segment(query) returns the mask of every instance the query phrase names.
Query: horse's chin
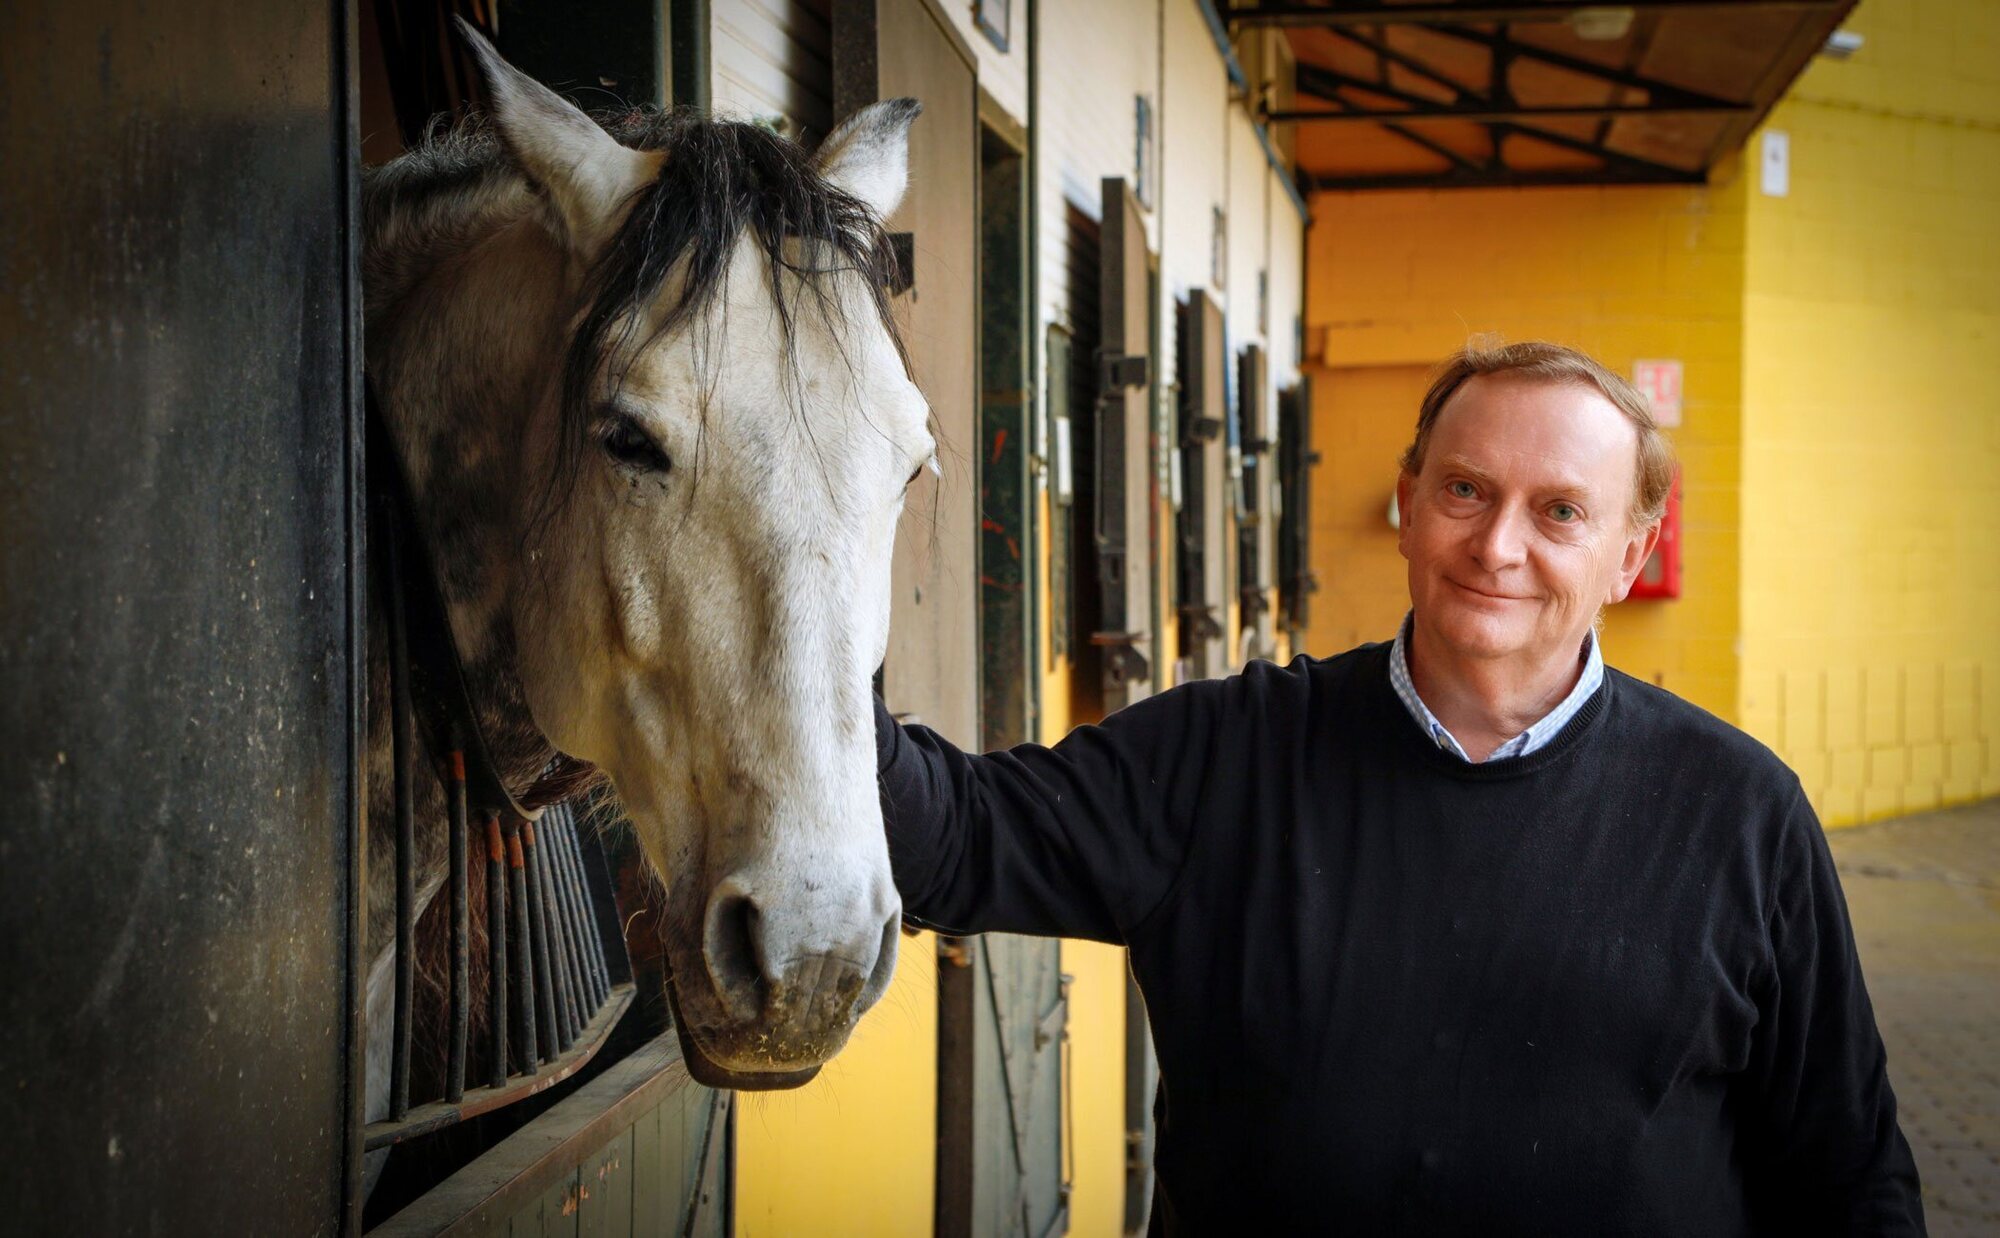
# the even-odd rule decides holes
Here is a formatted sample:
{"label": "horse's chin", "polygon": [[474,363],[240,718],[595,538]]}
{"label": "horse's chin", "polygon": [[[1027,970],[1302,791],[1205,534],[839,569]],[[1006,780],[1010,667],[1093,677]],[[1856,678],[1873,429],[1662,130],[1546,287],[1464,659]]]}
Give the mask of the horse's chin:
{"label": "horse's chin", "polygon": [[797,1088],[812,1080],[822,1070],[820,1063],[797,1069],[741,1070],[722,1066],[709,1057],[689,1030],[688,1021],[683,1013],[677,987],[669,973],[666,987],[673,1020],[685,1064],[691,1077],[698,1083],[709,1088],[743,1091],[771,1091]]}

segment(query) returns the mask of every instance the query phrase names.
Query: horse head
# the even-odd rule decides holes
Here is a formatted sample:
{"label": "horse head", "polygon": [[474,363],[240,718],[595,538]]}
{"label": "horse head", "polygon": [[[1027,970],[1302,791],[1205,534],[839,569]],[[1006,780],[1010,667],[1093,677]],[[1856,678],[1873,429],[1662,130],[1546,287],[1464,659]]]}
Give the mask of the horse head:
{"label": "horse head", "polygon": [[[437,178],[396,217],[370,211],[369,363],[425,511],[462,651],[492,699],[516,698],[540,742],[606,773],[661,884],[672,1000],[693,1075],[712,1086],[759,1087],[800,1082],[839,1049],[893,972],[900,907],[890,874],[876,779],[871,678],[886,650],[892,544],[907,485],[934,456],[926,403],[911,378],[886,305],[889,252],[880,224],[903,194],[914,100],[881,102],[851,117],[811,155],[756,126],[653,113],[607,129],[512,67],[468,30],[489,82],[494,170]],[[421,248],[397,230],[429,232]]]}

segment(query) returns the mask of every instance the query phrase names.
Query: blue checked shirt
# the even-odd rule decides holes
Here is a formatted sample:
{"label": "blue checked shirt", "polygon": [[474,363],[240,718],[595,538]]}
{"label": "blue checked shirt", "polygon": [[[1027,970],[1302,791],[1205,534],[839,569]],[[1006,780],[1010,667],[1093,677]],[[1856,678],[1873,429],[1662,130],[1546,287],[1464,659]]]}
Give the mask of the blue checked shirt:
{"label": "blue checked shirt", "polygon": [[[1554,738],[1601,685],[1604,674],[1603,660],[1593,632],[1587,632],[1581,658],[1585,668],[1572,691],[1551,712],[1494,750],[1487,760],[1524,756],[1535,751]],[[1441,749],[1469,762],[1471,758],[1419,697],[1409,672],[1408,649],[1414,611],[1407,613],[1395,639],[1389,663],[1392,686],[1408,712]]]}

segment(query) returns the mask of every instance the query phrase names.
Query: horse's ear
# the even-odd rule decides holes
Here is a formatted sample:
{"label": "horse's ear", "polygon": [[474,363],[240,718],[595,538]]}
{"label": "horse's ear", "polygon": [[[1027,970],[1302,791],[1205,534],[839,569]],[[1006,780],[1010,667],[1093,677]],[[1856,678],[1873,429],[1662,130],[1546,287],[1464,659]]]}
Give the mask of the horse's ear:
{"label": "horse's ear", "polygon": [[656,177],[665,158],[664,152],[634,150],[620,144],[584,113],[507,62],[484,36],[462,18],[454,18],[460,34],[476,55],[491,96],[494,122],[504,145],[518,166],[550,199],[566,231],[568,244],[585,260],[594,256],[622,222],[622,207],[632,194]]}
{"label": "horse's ear", "polygon": [[815,158],[820,172],[829,181],[869,207],[881,221],[892,215],[903,197],[907,183],[909,127],[922,109],[919,101],[910,97],[879,101],[860,110],[836,128],[821,145]]}

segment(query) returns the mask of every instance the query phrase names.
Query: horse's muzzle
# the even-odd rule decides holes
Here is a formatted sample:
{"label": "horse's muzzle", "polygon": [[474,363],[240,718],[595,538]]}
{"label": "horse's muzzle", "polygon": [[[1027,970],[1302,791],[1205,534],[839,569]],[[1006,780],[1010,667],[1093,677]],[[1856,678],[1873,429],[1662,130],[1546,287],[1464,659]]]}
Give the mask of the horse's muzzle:
{"label": "horse's muzzle", "polygon": [[826,923],[826,915],[802,917],[767,914],[747,884],[727,878],[712,893],[703,915],[699,967],[674,969],[674,1012],[691,1073],[709,1085],[751,1089],[798,1086],[844,1046],[858,1019],[885,991],[893,972],[899,935],[899,913],[870,929],[857,926],[840,941],[823,932],[806,933],[805,925]]}

